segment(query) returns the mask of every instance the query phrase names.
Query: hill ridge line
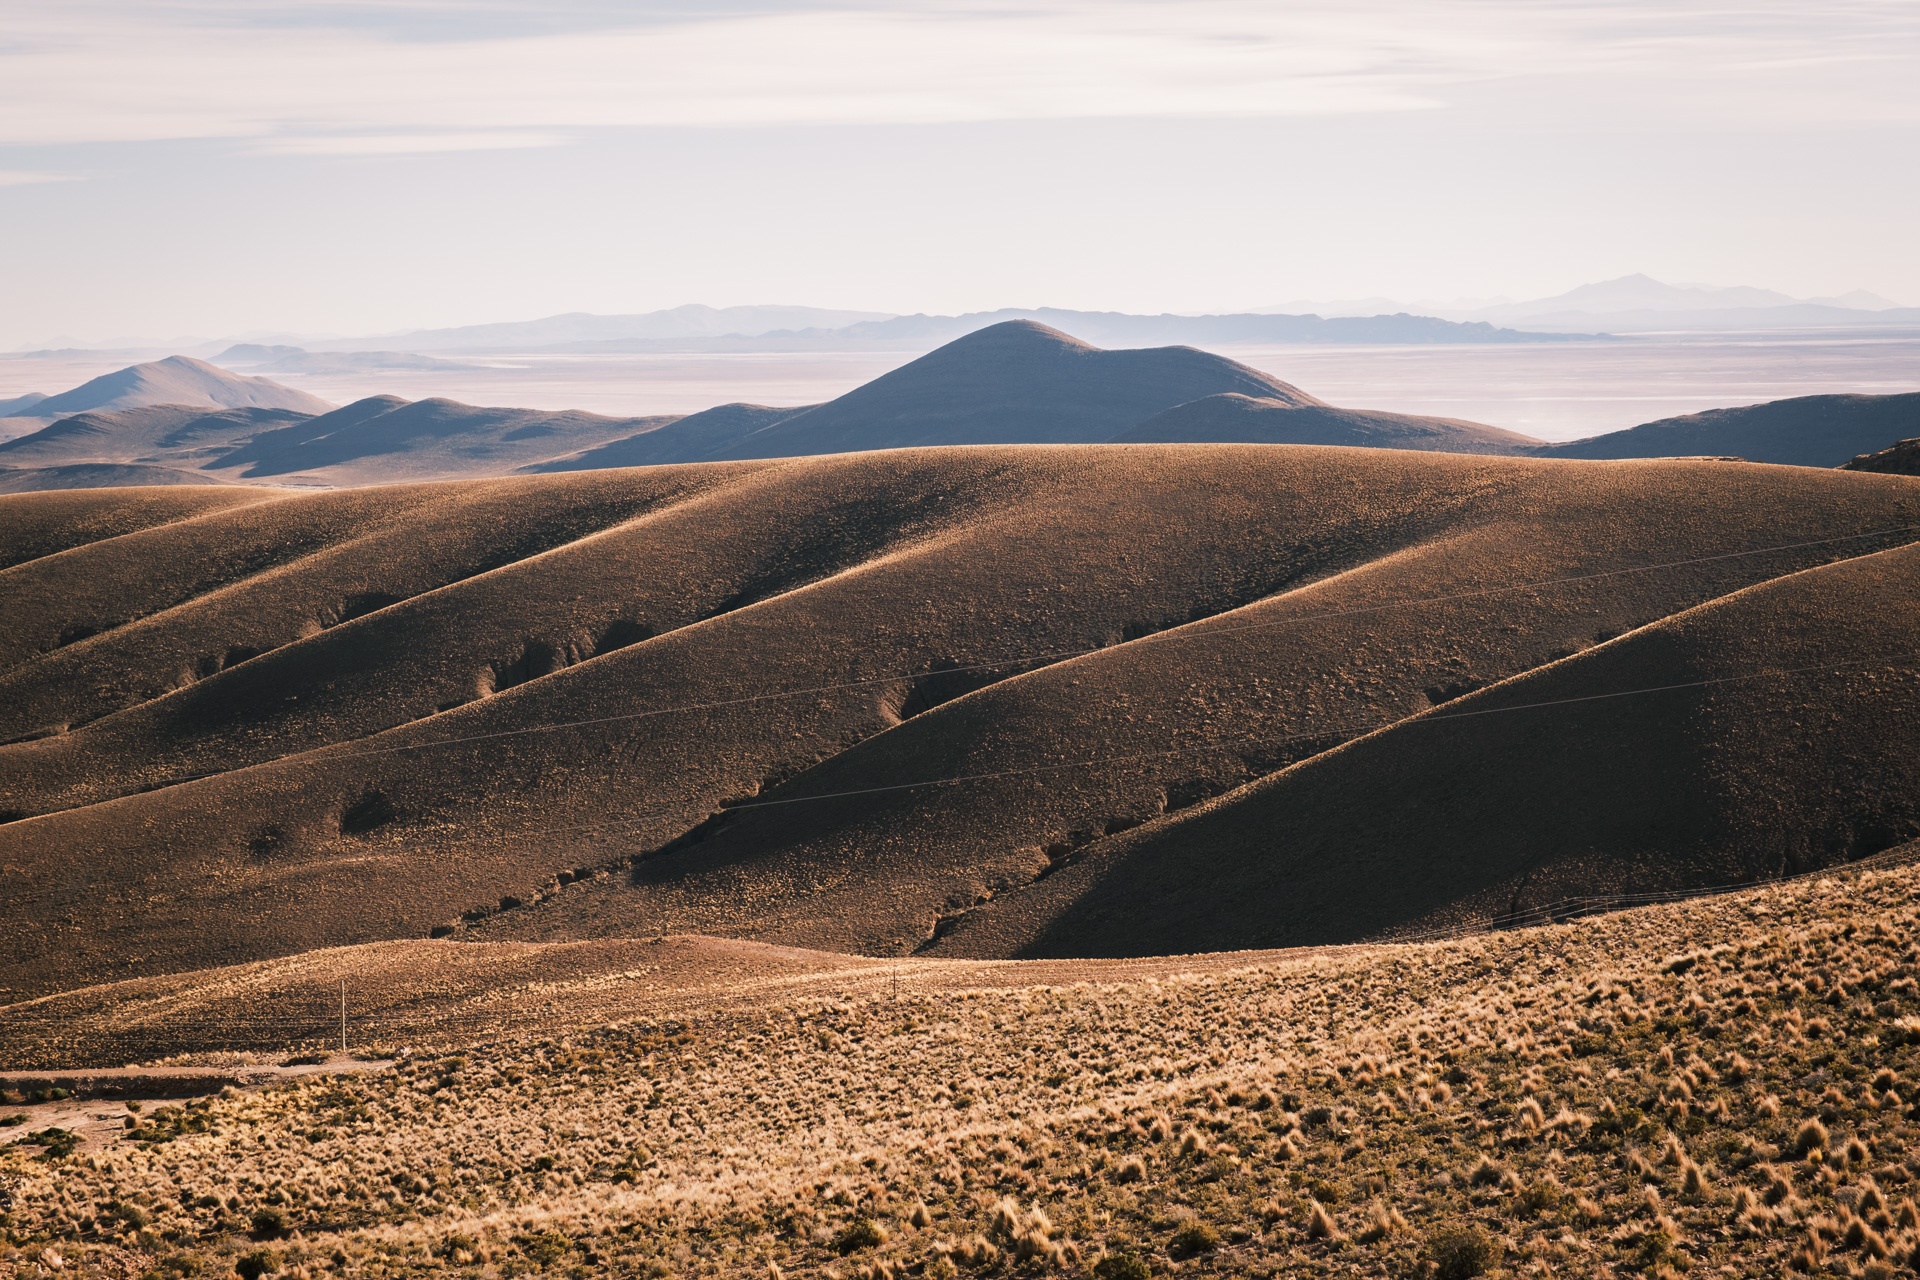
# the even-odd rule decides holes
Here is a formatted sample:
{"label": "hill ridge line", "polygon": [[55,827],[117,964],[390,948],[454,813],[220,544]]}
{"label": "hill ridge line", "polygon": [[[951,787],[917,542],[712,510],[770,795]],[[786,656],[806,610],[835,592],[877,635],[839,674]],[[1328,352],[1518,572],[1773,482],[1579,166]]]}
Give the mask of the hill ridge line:
{"label": "hill ridge line", "polygon": [[[1515,683],[1590,654],[1699,609],[1705,609],[1752,589],[1791,579],[1796,576],[1851,562],[1843,560],[1786,574],[1733,591],[1630,630],[1593,648],[1542,663],[1451,701],[1406,716],[1368,726],[1357,723],[1302,731],[1277,737],[1266,735],[1212,740],[1194,745],[1120,755],[1099,756],[971,774],[946,776],[903,783],[766,800],[756,798],[722,806],[713,815],[817,801],[910,790],[1055,771],[1231,749],[1238,746],[1310,739],[1351,734],[1345,740],[1323,751],[1251,779],[1244,784],[1187,809],[1167,812],[1128,831],[1148,829],[1162,822],[1185,818],[1215,804],[1226,802],[1240,792],[1377,735],[1401,727],[1553,707],[1735,683],[1769,677],[1851,669],[1920,656],[1920,650],[1910,650],[1844,662],[1823,662],[1795,668],[1763,667],[1740,674],[1470,711],[1442,710],[1470,697],[1492,694]],[[565,832],[609,829],[634,825],[672,811],[664,809],[599,823],[561,825],[468,838],[468,844],[497,843]],[[599,869],[620,869],[665,854],[665,847],[602,865]],[[279,760],[263,761],[232,772],[299,759],[290,756]],[[179,785],[222,774],[206,774],[174,784]],[[1112,646],[1091,653],[1112,653],[1122,646]],[[105,805],[128,797],[122,796],[96,802]],[[883,736],[879,733],[844,750]],[[93,806],[78,806],[73,810],[61,810],[56,813],[72,812]],[[298,868],[287,868],[287,874],[298,874]],[[835,757],[828,757],[819,764],[828,764]],[[1016,892],[1029,886],[1021,885],[1009,892]],[[38,894],[21,900],[38,900]],[[971,697],[981,689],[960,696]],[[501,914],[516,908],[501,908]]]}
{"label": "hill ridge line", "polygon": [[[1407,727],[1617,698],[1735,683],[1747,680],[1877,665],[1899,657],[1920,657],[1916,650],[1840,663],[1825,662],[1794,668],[1763,667],[1741,676],[1720,677],[1630,690],[1467,711],[1458,710],[1458,703],[1486,699],[1551,671],[1660,628],[1722,606],[1731,601],[1780,584],[1920,545],[1911,542],[1793,571],[1742,587],[1651,621],[1586,650],[1543,663],[1436,706],[1373,727],[1312,756],[1294,762],[1185,809],[1164,813],[1118,835],[1129,837],[1191,821],[1283,776],[1345,751],[1361,749],[1369,741]],[[1114,836],[1104,836],[1073,852],[1078,856]]]}
{"label": "hill ridge line", "polygon": [[[393,608],[428,599],[444,591],[482,580],[493,574],[535,562],[546,556],[582,546],[604,536],[615,534],[655,517],[675,513],[707,497],[727,492],[732,484],[761,473],[750,470],[744,475],[711,489],[694,492],[668,503],[657,509],[644,512],[608,526],[508,562],[462,576],[368,612],[325,627],[309,635],[301,636],[267,652],[287,650],[361,621],[384,613]],[[418,513],[417,509],[380,522],[354,537],[315,548],[285,562],[267,567],[186,598],[166,607],[80,641],[75,645],[83,645],[99,637],[111,636],[128,627],[160,622],[182,610],[218,601],[227,594],[254,587],[280,576],[291,576],[324,557],[340,554],[368,541],[380,537],[401,526]],[[104,723],[123,713],[150,706],[207,680],[217,679],[228,667],[212,675],[177,686],[151,698],[125,706],[82,727]],[[64,646],[35,654],[0,674],[30,670],[35,664],[67,652],[72,646]],[[438,500],[437,505],[446,505],[459,501],[463,495],[450,495]],[[470,481],[453,481],[445,483],[481,485],[492,483],[488,478]],[[4,581],[4,574],[23,566],[11,566],[0,572],[0,582]],[[101,544],[92,543],[67,550],[78,551]],[[410,721],[388,728],[397,729],[418,721]],[[0,744],[0,751],[7,746],[25,745],[21,743]],[[361,737],[371,737],[390,730],[381,730]],[[215,774],[201,774],[194,778],[219,776]],[[223,512],[213,512],[206,515],[217,516]],[[144,533],[148,530],[140,530],[133,533]]]}
{"label": "hill ridge line", "polygon": [[[909,554],[918,554],[933,550],[940,541],[966,531],[958,527],[938,530],[867,556],[824,575],[774,592],[741,606],[685,623],[618,650],[595,654],[480,699],[369,732],[324,743],[287,754],[252,761],[236,766],[144,785],[132,791],[15,820],[28,821],[40,817],[77,813],[102,805],[200,781],[242,773],[265,766],[283,764],[294,766],[329,764],[339,759],[399,753],[434,745],[452,745],[540,731],[534,728],[367,751],[340,751],[391,733],[401,732],[449,714],[513,695],[517,691],[584,667],[598,659],[640,650],[643,646],[764,606],[774,606],[808,590],[822,589],[849,576],[879,568]],[[773,461],[728,481],[595,532],[517,560],[460,578],[282,645],[275,652],[285,651],[394,610],[476,582],[493,574],[526,567],[548,555],[562,553],[606,536],[615,535],[652,520],[684,513],[711,498],[717,502],[737,498],[733,488],[811,460],[805,458]],[[360,537],[325,547],[282,565],[274,566],[133,621],[131,626],[165,618],[168,614],[285,572],[290,573],[313,558],[332,554],[378,535],[380,530],[371,530]],[[142,710],[224,675],[224,671],[184,684],[84,725],[106,724],[122,713]],[[642,714],[665,714],[734,704],[721,702],[698,706],[670,708]],[[26,669],[34,662],[66,651],[58,648],[37,655],[14,670]],[[4,745],[29,746],[32,740]]]}
{"label": "hill ridge line", "polygon": [[[945,670],[872,677],[835,684],[749,695],[739,698],[704,702],[570,722],[539,725],[419,744],[409,744],[364,751],[342,750],[377,739],[388,733],[401,732],[437,718],[439,716],[477,705],[471,703],[368,733],[280,756],[270,757],[233,767],[142,786],[140,789],[16,820],[18,822],[76,813],[184,785],[246,773],[251,770],[284,765],[295,768],[329,764],[339,760],[396,754],[439,746],[459,745],[609,723],[735,706],[755,702],[805,696],[891,683],[899,683],[932,674],[951,674],[953,671],[976,671],[1055,659],[1034,670],[1015,672],[1001,680],[959,696],[954,702],[1027,675],[1036,674],[1081,659],[1113,654],[1131,646],[1143,646],[1158,641],[1212,638],[1251,630],[1263,630],[1313,622],[1327,618],[1338,618],[1647,572],[1748,556],[1882,536],[1890,533],[1920,531],[1920,526],[1892,526],[1864,533],[1778,545],[1632,568],[1603,571],[1595,574],[1574,575],[1459,593],[1415,598],[1272,621],[1208,628],[1214,621],[1231,616],[1231,614],[1337,583],[1340,579],[1381,566],[1413,552],[1425,543],[1416,543],[1347,567],[1333,574],[1237,605],[1234,608],[1169,629],[1098,648],[1017,655],[995,661]],[[1283,739],[1260,739],[1260,741],[1282,741],[1315,738],[1350,731],[1355,735],[1327,750],[1288,764],[1286,767],[1247,780],[1241,785],[1186,810],[1163,814],[1145,826],[1174,818],[1184,817],[1220,802],[1266,780],[1403,724],[1424,720],[1441,709],[1437,706],[1366,729],[1357,725],[1286,735]],[[422,599],[486,576],[488,574],[538,560],[551,551],[560,551],[678,509],[683,505],[693,505],[700,500],[731,489],[736,484],[762,474],[758,469],[738,479],[721,484],[717,490],[704,491],[683,503],[670,504],[659,511],[645,513],[625,522],[508,564],[446,584],[281,647],[287,649],[363,620],[365,617],[373,617],[399,605]],[[744,613],[761,605],[771,605],[811,589],[823,587],[834,581],[859,572],[869,571],[898,557],[929,549],[924,543],[910,547],[896,547],[844,567],[841,570],[774,594],[736,609],[683,625],[617,652],[636,650],[650,641],[676,635],[727,617]],[[1649,621],[1584,652],[1587,653],[1765,586],[1915,544],[1905,543],[1789,572],[1749,584],[1676,612]],[[1477,698],[1583,655],[1578,652],[1513,674],[1462,697]],[[494,841],[541,833],[546,831],[592,830],[647,820],[644,817],[631,817],[614,821],[608,824],[583,824],[479,838]],[[509,696],[517,689],[584,667],[599,657],[610,657],[612,654],[598,654],[515,686],[480,701]],[[798,802],[807,799],[831,799],[835,793],[776,802],[745,803],[723,806],[718,813],[761,807],[762,804]],[[205,682],[201,680],[182,685],[159,696],[123,710],[133,711],[164,700]],[[1199,748],[1138,753],[1118,760],[1143,759],[1191,753]],[[858,745],[858,742],[836,752],[779,785],[794,781]],[[888,786],[869,789],[872,794],[937,784],[945,780]],[[252,578],[225,585],[196,599],[211,598],[253,580]],[[300,560],[263,571],[253,577],[264,577],[300,563]],[[1032,769],[1015,769],[979,776],[1011,776],[1034,771]],[[161,618],[172,610],[193,602],[184,600],[181,604],[148,616],[149,618]],[[860,740],[862,743],[884,736],[899,725]],[[1043,766],[1041,768],[1087,767],[1098,760],[1073,765]],[[337,546],[351,546],[363,539],[358,538]],[[90,723],[104,723],[114,718],[112,715]],[[946,534],[931,536],[927,542],[937,541]],[[204,679],[217,679],[221,673]],[[49,655],[39,655],[30,662]],[[310,553],[311,555],[325,554],[325,552]],[[146,623],[147,618],[135,620]],[[867,791],[846,794],[865,794]],[[20,746],[28,743],[7,744]],[[48,651],[59,654],[62,650]],[[1692,686],[1673,686],[1673,687],[1692,687]]]}
{"label": "hill ridge line", "polygon": [[[1881,536],[1894,532],[1920,532],[1920,525],[1910,526],[1894,526],[1864,533],[1795,543],[1783,544],[1680,561],[1664,562],[1654,565],[1604,571],[1593,574],[1555,578],[1440,596],[1420,597],[1345,610],[1338,610],[1292,618],[1186,635],[1177,634],[1190,627],[1199,627],[1234,612],[1283,598],[1297,591],[1302,592],[1336,581],[1348,574],[1362,571],[1373,566],[1392,563],[1394,558],[1412,551],[1413,547],[1403,548],[1387,555],[1375,557],[1362,564],[1343,569],[1338,573],[1251,601],[1206,618],[1197,619],[1173,628],[1123,641],[1119,644],[1091,648],[1071,650],[1043,651],[1006,657],[987,662],[937,670],[927,670],[863,678],[861,680],[783,690],[717,701],[686,704],[612,716],[549,724],[443,741],[388,748],[376,752],[356,753],[370,756],[425,749],[436,746],[451,746],[509,736],[517,736],[640,719],[660,715],[706,710],[758,701],[811,695],[906,681],[931,675],[944,675],[994,669],[998,667],[1038,661],[1058,655],[1058,662],[1048,664],[1051,666],[1077,658],[1113,653],[1132,645],[1144,645],[1158,641],[1183,640],[1206,638],[1249,630],[1263,630],[1329,619],[1353,616],[1399,608],[1451,602],[1513,592],[1648,572],[1653,572],[1742,557]],[[1728,592],[1725,596],[1719,596],[1689,608],[1697,608],[1721,599],[1730,597],[1752,587],[1807,571],[1802,569]],[[1901,543],[1877,551],[1828,563],[1839,564],[1912,544]],[[726,617],[763,603],[771,603],[785,597],[783,593],[716,617]],[[797,593],[832,580],[841,575],[835,574],[794,588]],[[1636,631],[1683,614],[1688,610],[1682,610],[1641,625]],[[691,623],[662,635],[672,635],[712,620],[704,619],[697,623]],[[876,564],[884,562],[884,555],[868,563]],[[407,726],[401,725],[380,732],[389,732]],[[331,748],[313,748],[316,752]],[[1810,568],[1823,568],[1828,566],[1823,565]],[[563,674],[557,671],[549,674]],[[408,722],[416,724],[424,721]]]}
{"label": "hill ridge line", "polygon": [[[7,575],[30,566],[42,566],[45,562],[163,530],[174,529],[201,521],[210,521],[220,516],[261,507],[267,504],[294,500],[311,495],[310,491],[286,489],[264,493],[258,500],[190,514],[148,526],[81,543],[0,568],[0,583],[5,583]],[[264,486],[221,485],[216,487],[246,490],[268,488]]]}

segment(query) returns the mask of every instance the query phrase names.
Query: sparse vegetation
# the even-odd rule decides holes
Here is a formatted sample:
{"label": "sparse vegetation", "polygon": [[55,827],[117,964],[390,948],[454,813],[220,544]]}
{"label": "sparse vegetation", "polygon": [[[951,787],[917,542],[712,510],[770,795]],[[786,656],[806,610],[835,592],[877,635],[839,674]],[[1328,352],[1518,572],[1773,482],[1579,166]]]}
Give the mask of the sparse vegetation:
{"label": "sparse vegetation", "polygon": [[132,1136],[81,1151],[42,1128],[0,1149],[0,1184],[10,1189],[0,1270],[53,1255],[103,1274],[395,1277],[457,1271],[479,1275],[792,1276],[1081,1274],[1139,1280],[1170,1264],[1262,1276],[1682,1275],[1897,1274],[1920,1259],[1919,1159],[1909,1155],[1920,1099],[1920,868],[1864,871],[1531,931],[1287,959],[1195,958],[1189,972],[1131,979],[1121,965],[1056,985],[790,1002],[696,1030],[613,1026],[417,1053],[388,1073],[300,1076],[266,1089],[148,1111],[205,1118],[162,1143]]}
{"label": "sparse vegetation", "polygon": [[1476,1223],[1443,1225],[1435,1231],[1428,1242],[1428,1253],[1438,1280],[1467,1280],[1485,1274],[1497,1255],[1494,1239]]}

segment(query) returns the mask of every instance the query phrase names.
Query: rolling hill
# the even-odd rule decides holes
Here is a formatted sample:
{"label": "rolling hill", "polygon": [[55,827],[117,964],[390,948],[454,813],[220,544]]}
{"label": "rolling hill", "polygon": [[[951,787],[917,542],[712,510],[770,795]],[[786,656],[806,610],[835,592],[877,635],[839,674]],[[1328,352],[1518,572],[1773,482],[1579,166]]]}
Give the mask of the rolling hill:
{"label": "rolling hill", "polygon": [[1295,406],[1322,403],[1297,388],[1234,361],[1186,347],[1106,351],[1034,322],[1015,320],[980,329],[832,401],[766,425],[720,453],[720,457],[769,458],[931,445],[1098,442],[1175,405],[1223,391],[1257,395]]}
{"label": "rolling hill", "polygon": [[[1284,439],[1288,442],[1455,449],[1471,452],[1515,452],[1538,443],[1530,438],[1474,424],[1334,408],[1288,383],[1220,356],[1185,347],[1105,351],[1032,321],[1014,319],[978,330],[826,404],[790,409],[728,404],[579,454],[525,467],[533,473],[704,460],[789,457],[889,448],[960,444]],[[1245,405],[1296,416],[1270,419],[1285,426],[1248,427],[1260,415],[1235,411]]]}
{"label": "rolling hill", "polygon": [[1920,392],[1890,395],[1818,395],[1709,411],[1647,423],[1628,429],[1538,449],[1540,456],[1591,459],[1703,456],[1732,456],[1751,461],[1814,467],[1838,467],[1857,455],[1882,448],[1887,442],[1920,433]]}
{"label": "rolling hill", "polygon": [[200,360],[178,355],[104,374],[66,392],[32,401],[9,411],[10,415],[42,418],[161,405],[179,405],[205,409],[238,408],[290,409],[305,413],[324,413],[334,406],[309,394],[264,379],[233,374]]}
{"label": "rolling hill", "polygon": [[185,405],[167,404],[112,411],[89,411],[60,419],[30,434],[0,443],[0,467],[46,467],[85,464],[121,464],[188,468],[214,462],[252,436],[311,418],[309,413],[287,409],[251,407],[213,410]]}
{"label": "rolling hill", "polygon": [[[92,483],[259,482],[310,488],[821,455],[898,448],[989,444],[1180,443],[1303,444],[1580,459],[1726,455],[1759,462],[1831,466],[1920,429],[1920,395],[1816,396],[1690,415],[1557,445],[1474,422],[1333,406],[1262,371],[1189,347],[1104,350],[1030,320],[1010,320],[981,328],[827,403],[796,407],[726,404],[694,414],[623,418],[375,396],[323,413],[258,405],[227,408],[174,404],[74,414],[0,445],[0,487],[14,491]],[[125,369],[96,383],[154,386],[147,373],[161,364]],[[35,411],[78,395],[84,388],[36,405]]]}
{"label": "rolling hill", "polygon": [[363,484],[504,474],[531,461],[672,422],[674,417],[617,419],[584,412],[475,407],[440,398],[410,402],[394,396],[376,396],[279,429],[256,433],[217,461],[218,468],[237,471],[238,478],[275,480],[299,475],[335,484]]}
{"label": "rolling hill", "polygon": [[[1920,888],[1912,851],[1812,879],[1553,925],[1429,943],[1115,961],[881,961],[676,936],[564,945],[385,943],[90,989],[0,1011],[0,1058],[19,1137],[4,1152],[15,1269],[106,1274],[562,1274],[580,1280],[684,1273],[815,1275],[1338,1275],[1363,1280],[1529,1274],[1898,1275],[1920,1256],[1909,1159],[1917,1067],[1910,933]],[[194,1064],[93,1073],[87,1065],[156,1057],[177,1045]],[[352,992],[351,1059],[338,1051],[340,990]]]}
{"label": "rolling hill", "polygon": [[37,468],[0,468],[0,493],[20,493],[67,489],[193,485],[217,485],[225,482],[202,473],[149,465],[105,463],[79,463]]}
{"label": "rolling hill", "polygon": [[529,465],[519,470],[532,474],[681,463],[722,457],[762,430],[815,407],[782,408],[734,402],[691,414],[647,431],[630,435],[570,455]]}
{"label": "rolling hill", "polygon": [[1540,443],[1531,437],[1467,421],[1338,408],[1321,404],[1293,404],[1273,398],[1257,398],[1231,392],[1213,395],[1173,407],[1113,437],[1116,443],[1222,443],[1311,444],[1410,449],[1460,453],[1517,454],[1529,452]]}
{"label": "rolling hill", "polygon": [[597,444],[676,421],[674,417],[617,419],[586,413],[474,407],[443,399],[413,401],[378,395],[320,414],[254,407],[215,410],[173,404],[77,414],[0,444],[0,485],[16,489],[69,487],[63,476],[94,476],[97,484],[232,483],[258,479],[280,485],[343,486],[497,475],[559,451]]}
{"label": "rolling hill", "polygon": [[1920,475],[1920,438],[1902,439],[1894,445],[1876,452],[1857,456],[1843,465],[1845,469],[1889,474]]}
{"label": "rolling hill", "polygon": [[0,571],[0,863],[0,969],[14,996],[439,931],[461,938],[554,940],[689,931],[873,955],[1111,955],[1379,937],[1432,922],[1484,919],[1545,896],[1699,884],[1845,860],[1915,832],[1912,624],[1920,487],[1904,476],[1694,461],[1589,462],[1353,448],[1128,444],[903,450],[402,486],[233,501],[110,535],[128,497],[102,490],[97,517],[65,493],[0,499],[0,525],[65,548]]}

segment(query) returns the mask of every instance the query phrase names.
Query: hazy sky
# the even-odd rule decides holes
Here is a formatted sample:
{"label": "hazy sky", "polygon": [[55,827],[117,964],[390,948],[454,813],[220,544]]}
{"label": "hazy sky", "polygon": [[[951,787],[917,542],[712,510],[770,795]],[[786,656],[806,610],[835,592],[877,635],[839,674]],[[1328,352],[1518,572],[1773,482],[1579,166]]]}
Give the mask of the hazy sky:
{"label": "hazy sky", "polygon": [[1905,0],[1416,3],[1410,0],[827,4],[406,0],[269,4],[232,0],[0,0],[0,345],[271,330],[356,333],[589,311],[777,301],[907,312],[1041,305],[1150,311],[1239,309],[1301,297],[1540,295],[1637,270],[1671,280],[1760,285],[1803,296],[1865,288],[1920,304],[1920,4]]}

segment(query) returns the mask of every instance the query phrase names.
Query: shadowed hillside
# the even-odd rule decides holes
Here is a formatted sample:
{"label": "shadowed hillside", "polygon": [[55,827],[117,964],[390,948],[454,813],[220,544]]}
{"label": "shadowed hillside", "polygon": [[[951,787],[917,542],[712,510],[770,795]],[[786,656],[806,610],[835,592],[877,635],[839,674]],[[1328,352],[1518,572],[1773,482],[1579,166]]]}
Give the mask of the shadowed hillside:
{"label": "shadowed hillside", "polygon": [[1920,475],[1920,438],[1900,440],[1894,445],[1873,453],[1860,455],[1844,464],[1845,469],[1858,471],[1915,476]]}
{"label": "shadowed hillside", "polygon": [[[252,407],[216,410],[180,405],[164,405],[81,413],[52,423],[36,432],[0,443],[0,468],[18,469],[11,473],[0,469],[0,484],[19,483],[38,488],[77,487],[50,482],[63,474],[86,474],[76,468],[129,468],[129,478],[140,471],[177,473],[220,465],[220,459],[252,436],[308,419],[312,415],[294,410]],[[93,487],[163,483],[224,483],[223,477],[208,471],[196,479],[100,479]]]}
{"label": "shadowed hillside", "polygon": [[1458,420],[1349,409],[1222,393],[1171,408],[1113,437],[1115,443],[1243,443],[1332,445],[1491,454],[1524,454],[1540,443],[1534,438],[1475,423]]}
{"label": "shadowed hillside", "polygon": [[[182,392],[184,404],[79,413],[0,445],[0,492],[92,484],[188,483],[192,472],[225,483],[256,481],[309,488],[826,455],[909,447],[1071,443],[1297,444],[1580,459],[1728,456],[1763,462],[1834,467],[1866,449],[1912,434],[1920,418],[1920,396],[1818,396],[1690,415],[1566,444],[1546,444],[1514,432],[1467,421],[1332,406],[1261,371],[1191,347],[1103,350],[1027,319],[983,327],[825,404],[790,408],[731,403],[690,415],[621,418],[375,396],[322,413],[271,407],[216,408]],[[249,382],[188,360],[177,370],[165,361],[106,376],[96,400],[117,387],[205,371],[238,384]],[[80,395],[84,388],[35,404],[35,414]]]}
{"label": "shadowed hillside", "polygon": [[80,463],[49,467],[11,469],[0,467],[0,493],[9,494],[61,490],[122,487],[219,485],[227,483],[203,473],[139,464]]}
{"label": "shadowed hillside", "polygon": [[232,487],[193,490],[136,487],[89,493],[50,493],[5,504],[2,520],[6,536],[0,539],[0,570],[76,547],[205,513],[280,496],[275,490]]}
{"label": "shadowed hillside", "polygon": [[[1319,447],[1126,445],[919,450],[362,490],[261,501],[91,541],[0,574],[0,784],[0,957],[17,993],[454,928],[460,936],[557,938],[688,929],[845,951],[1007,954],[1082,946],[1109,954],[1247,945],[1300,925],[1276,849],[1221,818],[1300,793],[1288,837],[1337,889],[1349,833],[1374,831],[1372,874],[1403,891],[1319,896],[1312,940],[1335,941],[1506,905],[1517,869],[1499,846],[1457,877],[1415,874],[1428,858],[1479,859],[1478,810],[1423,833],[1400,805],[1456,806],[1445,770],[1485,756],[1509,796],[1570,794],[1560,826],[1529,826],[1556,892],[1779,870],[1781,859],[1743,836],[1763,819],[1803,864],[1848,857],[1909,822],[1905,766],[1877,763],[1852,790],[1831,787],[1839,741],[1881,763],[1917,757],[1895,674],[1781,675],[1778,696],[1807,699],[1805,742],[1726,686],[1713,705],[1747,709],[1703,721],[1697,701],[1620,701],[1622,719],[1561,715],[1558,755],[1521,714],[1481,718],[1488,740],[1344,774],[1436,707],[1592,695],[1797,663],[1900,662],[1898,629],[1865,633],[1866,601],[1904,600],[1898,559],[1858,559],[1916,539],[1920,493],[1906,477],[1691,461],[1602,464]],[[1693,804],[1705,815],[1672,844],[1640,848],[1583,823],[1581,804],[1623,828]],[[1101,897],[1166,904],[1163,926],[1092,912]],[[0,521],[20,509],[47,540],[46,496],[0,502]],[[1659,787],[1607,763],[1643,759],[1665,770]],[[1725,641],[1697,630],[1726,597]],[[1346,800],[1314,809],[1304,775]]]}
{"label": "shadowed hillside", "polygon": [[[323,413],[251,408],[217,410],[171,405],[79,414],[0,445],[0,485],[19,489],[65,487],[59,477],[79,466],[132,468],[123,480],[99,470],[97,484],[230,483],[252,479],[298,486],[349,486],[426,479],[466,478],[505,474],[530,461],[676,422],[675,416],[616,419],[588,413],[473,407],[440,398],[413,402],[392,396],[375,396]],[[197,473],[197,481],[161,473]]]}
{"label": "shadowed hillside", "polygon": [[1234,361],[1184,346],[1106,351],[1030,321],[1010,321],[974,332],[836,399],[756,431],[721,456],[780,457],[926,445],[1093,442],[1103,440],[1172,405],[1230,390],[1303,406],[1321,403],[1303,391]]}
{"label": "shadowed hillside", "polygon": [[573,455],[557,458],[520,468],[525,473],[545,473],[681,463],[723,456],[760,431],[807,411],[815,406],[788,408],[732,403],[692,414],[644,432],[618,439]]}
{"label": "shadowed hillside", "polygon": [[588,444],[598,444],[639,427],[651,427],[673,421],[673,417],[618,419],[577,411],[556,412],[503,408],[478,408],[439,398],[413,402],[379,395],[277,430],[257,434],[217,463],[223,469],[238,469],[240,478],[275,478],[301,473],[325,476],[336,483],[370,483],[395,480],[505,474],[526,461]]}
{"label": "shadowed hillside", "polygon": [[[697,454],[649,460],[689,461],[698,458],[771,458],[930,445],[1095,442],[1105,440],[1171,406],[1221,392],[1237,392],[1299,406],[1322,403],[1292,386],[1233,361],[1187,347],[1105,351],[1032,321],[1014,320],[977,330],[834,400],[762,422],[737,413],[740,437]],[[705,435],[687,441],[699,448]]]}
{"label": "shadowed hillside", "polygon": [[1732,456],[1750,461],[1816,467],[1837,467],[1859,454],[1884,447],[1886,442],[1920,433],[1920,392],[1896,395],[1821,395],[1795,398],[1736,408],[1719,409],[1648,423],[1618,432],[1539,448],[1541,456],[1590,459],[1653,457]]}

